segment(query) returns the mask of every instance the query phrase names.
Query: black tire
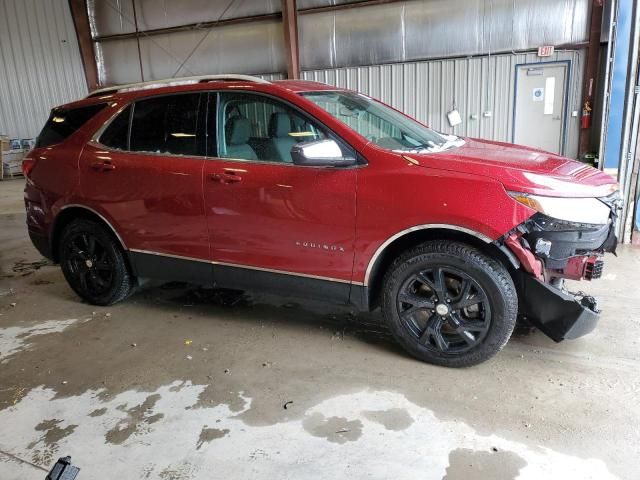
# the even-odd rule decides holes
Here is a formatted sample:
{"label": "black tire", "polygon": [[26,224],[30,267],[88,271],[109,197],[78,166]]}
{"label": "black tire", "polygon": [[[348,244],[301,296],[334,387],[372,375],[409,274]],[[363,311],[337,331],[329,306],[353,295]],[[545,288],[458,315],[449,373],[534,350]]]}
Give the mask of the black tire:
{"label": "black tire", "polygon": [[117,239],[102,224],[86,219],[77,219],[65,226],[60,238],[58,249],[58,257],[65,278],[72,289],[83,299],[89,303],[102,306],[112,305],[124,299],[132,293],[135,284],[135,280],[131,273],[124,253]]}
{"label": "black tire", "polygon": [[511,337],[516,321],[518,308],[517,293],[511,277],[503,265],[470,246],[458,242],[440,241],[428,241],[406,252],[393,262],[384,277],[382,308],[384,318],[394,337],[407,352],[423,361],[446,367],[467,367],[486,361],[500,351]]}

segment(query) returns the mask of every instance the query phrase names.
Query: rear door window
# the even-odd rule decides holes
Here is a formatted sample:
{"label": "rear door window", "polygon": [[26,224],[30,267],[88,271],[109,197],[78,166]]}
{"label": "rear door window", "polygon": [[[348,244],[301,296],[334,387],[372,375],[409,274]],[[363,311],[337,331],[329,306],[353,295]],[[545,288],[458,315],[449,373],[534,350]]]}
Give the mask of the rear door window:
{"label": "rear door window", "polygon": [[106,107],[107,103],[101,103],[78,108],[64,109],[57,108],[53,109],[48,120],[37,139],[36,143],[36,147],[45,147],[61,143],[79,129],[99,112]]}
{"label": "rear door window", "polygon": [[205,109],[206,96],[199,93],[190,94],[172,95],[152,98],[138,101],[134,104],[129,145],[129,150],[145,152],[192,156],[205,156],[205,144],[204,125],[199,121],[201,107]]}

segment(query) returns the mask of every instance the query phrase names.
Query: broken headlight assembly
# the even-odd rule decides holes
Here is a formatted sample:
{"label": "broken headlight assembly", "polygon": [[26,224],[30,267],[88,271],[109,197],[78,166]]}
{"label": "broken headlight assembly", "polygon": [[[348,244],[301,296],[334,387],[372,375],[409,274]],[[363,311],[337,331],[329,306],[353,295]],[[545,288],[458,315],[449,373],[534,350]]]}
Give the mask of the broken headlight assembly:
{"label": "broken headlight assembly", "polygon": [[615,192],[608,197],[600,198],[590,197],[576,198],[551,197],[515,192],[509,192],[513,199],[537,211],[522,227],[522,241],[526,241],[526,247],[544,262],[544,269],[549,277],[556,277],[576,279],[594,279],[601,276],[603,263],[600,257],[606,251],[615,252],[616,242],[613,225],[618,209],[619,192]]}
{"label": "broken headlight assembly", "polygon": [[558,229],[558,227],[568,227],[572,229],[580,228],[585,226],[604,225],[609,223],[612,210],[611,206],[601,199],[593,197],[577,198],[554,197],[529,194],[517,192],[509,192],[510,196],[520,203],[551,219],[559,221],[554,223],[553,229]]}

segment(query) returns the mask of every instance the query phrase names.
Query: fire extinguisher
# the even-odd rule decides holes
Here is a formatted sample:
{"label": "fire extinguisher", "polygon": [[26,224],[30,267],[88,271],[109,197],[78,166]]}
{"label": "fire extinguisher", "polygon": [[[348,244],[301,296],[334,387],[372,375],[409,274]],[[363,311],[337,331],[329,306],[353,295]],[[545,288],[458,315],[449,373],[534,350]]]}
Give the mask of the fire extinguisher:
{"label": "fire extinguisher", "polygon": [[588,100],[584,104],[582,112],[581,123],[581,127],[582,129],[586,129],[590,128],[591,124],[591,113],[592,109]]}

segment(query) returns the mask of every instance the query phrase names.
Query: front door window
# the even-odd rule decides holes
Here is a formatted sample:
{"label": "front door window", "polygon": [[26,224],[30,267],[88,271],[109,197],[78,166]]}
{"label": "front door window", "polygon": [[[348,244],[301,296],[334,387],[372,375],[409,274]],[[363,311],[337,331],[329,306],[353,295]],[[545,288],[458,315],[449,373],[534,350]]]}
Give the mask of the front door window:
{"label": "front door window", "polygon": [[291,150],[294,145],[327,138],[327,134],[314,123],[289,106],[265,96],[240,93],[223,93],[219,120],[222,124],[219,141],[219,156],[225,158],[288,163],[292,163]]}

